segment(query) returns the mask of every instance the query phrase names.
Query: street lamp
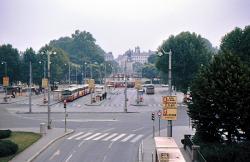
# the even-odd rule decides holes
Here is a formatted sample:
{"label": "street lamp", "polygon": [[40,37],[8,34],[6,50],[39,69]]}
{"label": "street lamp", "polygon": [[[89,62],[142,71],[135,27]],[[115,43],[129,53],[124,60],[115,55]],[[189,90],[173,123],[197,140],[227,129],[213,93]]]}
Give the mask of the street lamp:
{"label": "street lamp", "polygon": [[50,51],[46,50],[46,51],[40,53],[45,54],[46,54],[48,59],[48,124],[47,128],[50,129],[51,129],[51,125],[50,112],[51,111],[50,106],[50,55],[55,54],[57,53],[54,51]]}
{"label": "street lamp", "polygon": [[[169,52],[165,52],[163,48],[161,48],[162,52],[160,51],[158,52],[158,56],[163,56],[164,54],[168,54],[169,56],[169,67],[168,72],[169,70],[168,77],[168,82],[169,92],[169,96],[172,96],[172,86],[171,82],[172,76],[171,72],[172,73],[171,69],[172,67],[171,63],[172,53],[171,48]],[[172,137],[172,120],[168,120],[167,132],[167,136],[170,137]]]}
{"label": "street lamp", "polygon": [[[6,61],[2,61],[1,64],[5,64],[5,77],[7,77],[7,62]],[[5,86],[5,96],[7,102],[7,86]]]}
{"label": "street lamp", "polygon": [[[46,77],[46,63],[47,62],[43,61],[43,76],[44,80]],[[44,95],[43,102],[46,103],[45,88],[43,91]],[[39,65],[40,63],[41,65],[42,61],[39,61]],[[42,88],[44,88],[43,86]]]}
{"label": "street lamp", "polygon": [[84,80],[86,80],[86,67],[87,63],[85,61],[84,66]]}
{"label": "street lamp", "polygon": [[[69,87],[70,85],[71,80],[69,79],[71,79],[70,76],[71,75],[70,72],[71,71],[70,67],[70,63],[68,63],[68,76],[69,74],[68,79]],[[66,66],[67,66],[67,64],[63,64]]]}

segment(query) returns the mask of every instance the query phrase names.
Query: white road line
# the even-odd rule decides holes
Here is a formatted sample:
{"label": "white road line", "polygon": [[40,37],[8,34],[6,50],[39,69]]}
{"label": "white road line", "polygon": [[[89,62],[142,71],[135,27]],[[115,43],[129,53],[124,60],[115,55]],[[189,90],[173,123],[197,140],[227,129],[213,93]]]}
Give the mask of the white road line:
{"label": "white road line", "polygon": [[134,143],[139,140],[139,139],[143,137],[143,135],[139,135],[137,136],[132,140],[130,142]]}
{"label": "white road line", "polygon": [[107,132],[114,129],[115,128],[110,128],[108,129],[107,129],[101,132]]}
{"label": "white road line", "polygon": [[70,139],[69,140],[74,138],[84,133],[85,132],[80,132],[66,139]]}
{"label": "white road line", "polygon": [[127,134],[120,134],[120,135],[110,141],[116,141],[126,135]]}
{"label": "white road line", "polygon": [[60,154],[60,150],[58,150],[48,159],[51,160],[56,156]]}
{"label": "white road line", "polygon": [[66,160],[65,162],[68,162],[72,156],[72,153]]}
{"label": "white road line", "polygon": [[86,141],[81,141],[79,145],[78,146],[78,147],[82,147],[80,146]]}
{"label": "white road line", "polygon": [[106,133],[102,135],[92,140],[99,140],[104,137],[108,135],[110,133]]}
{"label": "white road line", "polygon": [[101,134],[102,133],[97,133],[89,137],[84,139],[85,140],[89,140],[96,137],[97,136]]}
{"label": "white road line", "polygon": [[131,134],[122,140],[120,141],[124,142],[128,141],[128,140],[134,136],[135,136],[135,134]]}
{"label": "white road line", "polygon": [[132,130],[134,132],[145,128],[143,127],[140,128]]}
{"label": "white road line", "polygon": [[107,141],[117,135],[117,133],[113,133],[113,134],[104,139],[103,140],[103,141]]}
{"label": "white road line", "polygon": [[87,133],[75,139],[78,140],[83,139],[84,138],[92,134],[93,133]]}

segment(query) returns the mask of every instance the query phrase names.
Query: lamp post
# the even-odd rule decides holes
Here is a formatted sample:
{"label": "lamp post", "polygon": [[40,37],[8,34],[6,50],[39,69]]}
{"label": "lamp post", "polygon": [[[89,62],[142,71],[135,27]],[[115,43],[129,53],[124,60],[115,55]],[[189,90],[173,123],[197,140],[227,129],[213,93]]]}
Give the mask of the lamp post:
{"label": "lamp post", "polygon": [[32,84],[32,68],[31,61],[29,61],[29,72],[30,70],[29,77],[29,113],[33,112],[32,111],[31,100],[32,90],[32,86],[31,88]]}
{"label": "lamp post", "polygon": [[[70,71],[71,71],[70,67],[70,63],[68,63],[68,81],[69,87],[70,85],[70,81],[71,83],[70,76]],[[67,64],[63,64],[66,66]]]}
{"label": "lamp post", "polygon": [[42,54],[46,54],[48,59],[48,123],[47,128],[50,129],[51,129],[51,125],[50,112],[51,111],[50,106],[50,55],[55,54],[57,53],[53,51],[48,51],[47,49],[44,53],[43,51]]}
{"label": "lamp post", "polygon": [[[169,70],[168,77],[168,82],[169,92],[169,96],[172,96],[172,86],[171,82],[172,78],[172,73],[171,75],[172,71],[171,72],[172,66],[171,64],[172,60],[171,62],[172,54],[171,48],[169,52],[165,52],[163,48],[160,49],[164,52],[163,53],[161,52],[158,53],[158,56],[162,56],[164,54],[168,54],[169,56],[169,67],[168,72]],[[172,137],[172,120],[168,120],[167,131],[167,135],[168,137]]]}
{"label": "lamp post", "polygon": [[87,77],[86,72],[86,67],[87,63],[85,61],[84,66],[84,80],[86,80],[86,75]]}
{"label": "lamp post", "polygon": [[124,91],[125,97],[124,110],[125,113],[127,113],[127,99],[128,101],[127,96],[127,75],[126,77],[127,73],[127,60],[125,60],[124,76],[125,82],[125,87]]}
{"label": "lamp post", "polygon": [[[7,77],[7,62],[6,61],[2,61],[1,64],[5,64],[5,77]],[[7,101],[7,86],[5,86],[5,93],[6,103]]]}
{"label": "lamp post", "polygon": [[[46,63],[47,62],[43,61],[44,62],[43,67],[43,77],[45,80],[46,76]],[[43,91],[44,95],[43,101],[45,104],[46,101],[45,90],[44,88],[44,93]],[[40,64],[43,62],[39,61],[39,65]]]}

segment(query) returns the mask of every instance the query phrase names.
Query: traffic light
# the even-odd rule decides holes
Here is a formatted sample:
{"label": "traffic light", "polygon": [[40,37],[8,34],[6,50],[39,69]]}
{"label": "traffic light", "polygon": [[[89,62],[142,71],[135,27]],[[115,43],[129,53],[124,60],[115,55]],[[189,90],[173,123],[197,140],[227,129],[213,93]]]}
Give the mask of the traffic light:
{"label": "traffic light", "polygon": [[154,122],[155,118],[155,113],[152,113],[152,118],[151,118]]}
{"label": "traffic light", "polygon": [[66,108],[66,105],[67,101],[65,99],[64,101],[64,108]]}

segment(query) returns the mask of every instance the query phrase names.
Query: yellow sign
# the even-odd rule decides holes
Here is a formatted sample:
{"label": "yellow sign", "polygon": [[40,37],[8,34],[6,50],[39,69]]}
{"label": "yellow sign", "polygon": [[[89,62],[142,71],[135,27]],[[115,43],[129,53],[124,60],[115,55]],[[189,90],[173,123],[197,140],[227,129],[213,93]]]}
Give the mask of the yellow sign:
{"label": "yellow sign", "polygon": [[43,78],[42,81],[42,88],[48,88],[48,79],[47,78]]}
{"label": "yellow sign", "polygon": [[3,77],[3,86],[7,86],[5,87],[9,86],[9,77]]}
{"label": "yellow sign", "polygon": [[162,162],[168,160],[169,160],[169,154],[167,153],[160,153],[160,160],[159,158],[160,162]]}
{"label": "yellow sign", "polygon": [[93,79],[89,79],[88,84],[89,84],[89,88],[94,88],[95,86],[95,80]]}
{"label": "yellow sign", "polygon": [[141,80],[135,80],[135,87],[137,90],[141,89]]}
{"label": "yellow sign", "polygon": [[163,96],[163,104],[170,103],[178,104],[177,103],[177,97],[175,96]]}
{"label": "yellow sign", "polygon": [[162,120],[177,120],[177,109],[168,109],[164,108],[163,111],[162,116]]}

